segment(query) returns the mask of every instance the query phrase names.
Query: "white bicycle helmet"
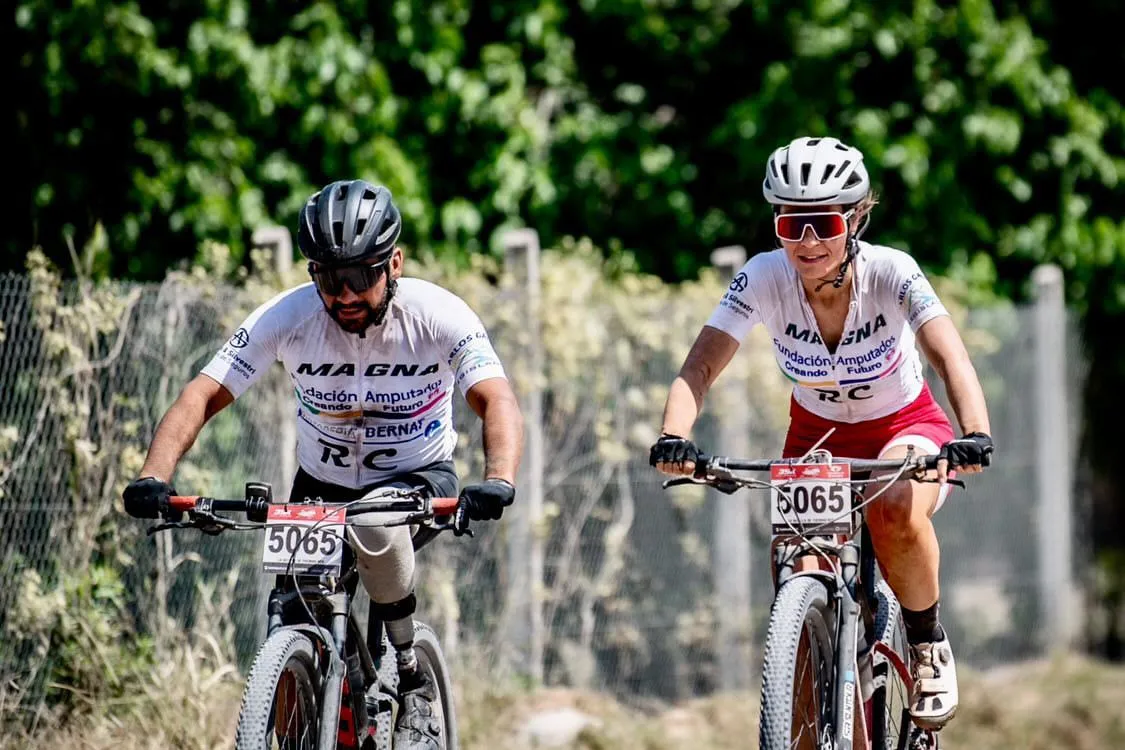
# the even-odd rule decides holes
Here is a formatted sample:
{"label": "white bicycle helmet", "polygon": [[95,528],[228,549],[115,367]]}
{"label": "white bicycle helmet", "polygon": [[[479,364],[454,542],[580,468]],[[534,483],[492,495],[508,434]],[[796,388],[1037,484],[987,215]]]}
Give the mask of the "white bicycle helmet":
{"label": "white bicycle helmet", "polygon": [[801,137],[774,151],[768,159],[763,187],[764,196],[769,203],[776,205],[814,206],[821,205],[853,205],[865,197],[871,189],[870,180],[860,151],[832,137],[815,138]]}

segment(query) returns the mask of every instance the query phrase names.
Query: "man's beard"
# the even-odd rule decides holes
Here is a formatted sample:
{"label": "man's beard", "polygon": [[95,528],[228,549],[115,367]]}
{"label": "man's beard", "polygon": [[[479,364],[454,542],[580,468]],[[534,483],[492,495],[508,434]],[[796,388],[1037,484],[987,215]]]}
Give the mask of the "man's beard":
{"label": "man's beard", "polygon": [[[384,321],[397,288],[397,279],[389,278],[381,303],[374,308],[364,301],[348,305],[342,305],[337,302],[328,308],[328,312],[341,328],[347,332],[358,334],[363,333],[368,327],[381,325]],[[364,315],[355,317],[341,318],[339,313],[344,310],[353,311],[366,311]]]}

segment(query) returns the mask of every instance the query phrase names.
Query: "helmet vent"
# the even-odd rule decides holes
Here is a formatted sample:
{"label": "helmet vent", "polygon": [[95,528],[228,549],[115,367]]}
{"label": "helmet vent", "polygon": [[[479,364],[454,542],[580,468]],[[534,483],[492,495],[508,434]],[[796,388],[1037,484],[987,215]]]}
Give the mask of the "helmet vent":
{"label": "helmet vent", "polygon": [[302,253],[311,261],[331,266],[360,262],[380,263],[386,260],[393,252],[402,227],[402,217],[388,189],[362,180],[349,180],[330,183],[311,197],[302,210],[298,231],[298,243]]}
{"label": "helmet vent", "polygon": [[800,137],[772,151],[765,165],[764,179],[761,183],[764,197],[772,205],[815,206],[849,205],[861,200],[870,190],[870,178],[860,151],[831,137]]}

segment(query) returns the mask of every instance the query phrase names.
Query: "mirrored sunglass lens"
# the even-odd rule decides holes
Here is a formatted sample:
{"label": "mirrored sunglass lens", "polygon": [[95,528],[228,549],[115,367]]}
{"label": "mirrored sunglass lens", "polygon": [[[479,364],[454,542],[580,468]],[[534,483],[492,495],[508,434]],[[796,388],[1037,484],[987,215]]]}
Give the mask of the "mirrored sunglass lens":
{"label": "mirrored sunglass lens", "polygon": [[379,269],[366,266],[361,267],[354,267],[341,269],[342,273],[342,278],[354,292],[359,293],[364,292],[373,286],[377,280],[379,275]]}
{"label": "mirrored sunglass lens", "polygon": [[802,239],[806,227],[811,227],[818,239],[824,240],[836,237],[845,233],[844,218],[838,214],[786,214],[778,217],[777,226],[777,234],[783,239],[798,241]]}
{"label": "mirrored sunglass lens", "polygon": [[354,292],[358,294],[367,291],[377,282],[381,274],[382,267],[360,266],[355,266],[335,269],[330,269],[313,272],[313,276],[319,287],[326,293],[334,296],[341,293],[345,284]]}
{"label": "mirrored sunglass lens", "polygon": [[320,270],[312,273],[312,276],[318,288],[325,293],[333,296],[339,294],[342,290],[341,281],[335,272],[331,270]]}

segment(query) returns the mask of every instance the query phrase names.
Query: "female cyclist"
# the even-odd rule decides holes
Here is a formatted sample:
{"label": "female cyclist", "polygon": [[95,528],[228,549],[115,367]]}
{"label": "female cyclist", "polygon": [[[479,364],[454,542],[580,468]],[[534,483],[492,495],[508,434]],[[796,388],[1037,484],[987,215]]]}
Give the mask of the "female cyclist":
{"label": "female cyclist", "polygon": [[[900,480],[868,508],[867,525],[882,570],[902,605],[908,640],[913,651],[915,684],[910,709],[917,725],[937,730],[954,715],[958,701],[955,665],[948,638],[939,621],[939,545],[931,519],[951,487],[945,483],[951,469],[973,473],[988,465],[993,447],[984,395],[958,331],[916,262],[903,251],[859,241],[875,202],[861,152],[834,139],[801,137],[773,152],[767,163],[763,193],[774,209],[775,232],[781,248],[753,256],[739,272],[697,338],[668,394],[661,436],[650,452],[650,464],[669,475],[693,473],[699,452],[688,438],[706,394],[750,330],[760,323],[768,328],[780,369],[794,384],[784,456],[802,456],[834,428],[822,447],[837,455],[861,458],[900,458],[911,444],[921,453],[940,453],[937,485]],[[915,339],[943,381],[964,437],[955,439],[951,423],[925,384]]]}

